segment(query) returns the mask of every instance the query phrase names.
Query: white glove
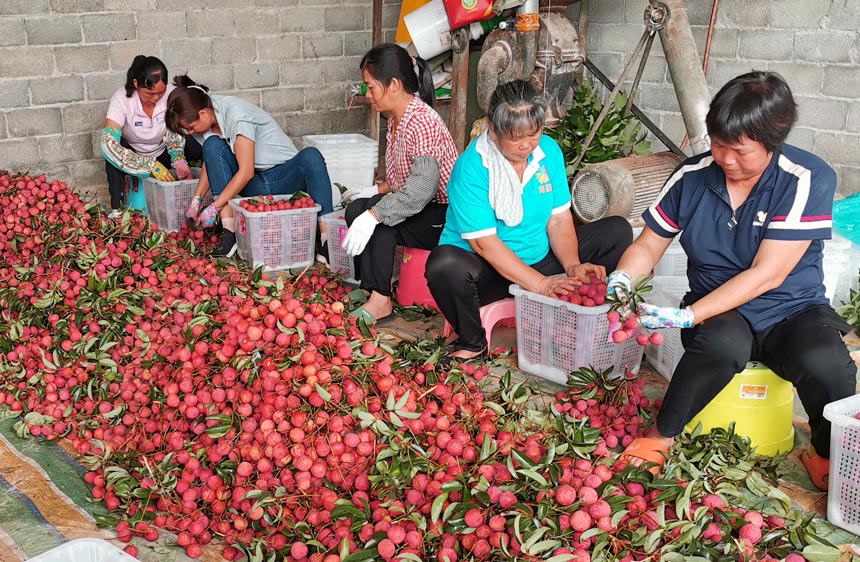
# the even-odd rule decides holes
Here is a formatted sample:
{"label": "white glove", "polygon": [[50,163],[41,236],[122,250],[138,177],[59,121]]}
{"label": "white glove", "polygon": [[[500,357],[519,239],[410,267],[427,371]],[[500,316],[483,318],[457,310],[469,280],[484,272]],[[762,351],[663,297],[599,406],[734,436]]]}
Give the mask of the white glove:
{"label": "white glove", "polygon": [[353,257],[362,253],[370,239],[379,221],[369,209],[356,218],[348,230],[342,243],[342,247],[349,255]]}
{"label": "white glove", "polygon": [[370,185],[372,186],[359,187],[347,189],[341,196],[342,206],[345,208],[355,200],[365,198],[369,198],[379,193],[378,186],[376,185]]}

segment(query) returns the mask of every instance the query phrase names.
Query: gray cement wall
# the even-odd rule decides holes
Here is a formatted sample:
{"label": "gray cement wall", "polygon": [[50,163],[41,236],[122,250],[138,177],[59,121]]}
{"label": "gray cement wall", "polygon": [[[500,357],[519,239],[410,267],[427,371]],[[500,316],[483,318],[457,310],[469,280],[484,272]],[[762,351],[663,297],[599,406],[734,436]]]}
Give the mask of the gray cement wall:
{"label": "gray cement wall", "polygon": [[[844,195],[860,192],[860,0],[721,0],[712,42],[708,81],[712,94],[732,77],[754,69],[777,71],[786,78],[799,105],[799,119],[788,142],[818,154],[836,169],[839,179],[839,194]],[[614,81],[644,31],[643,16],[648,0],[590,0],[588,45],[590,59]],[[644,74],[637,104],[679,144],[685,133],[660,43],[656,40]],[[687,0],[688,14],[702,59],[713,0]],[[578,5],[567,12],[574,21],[578,21]]]}
{"label": "gray cement wall", "polygon": [[[186,73],[220,93],[241,96],[269,111],[295,140],[306,134],[367,131],[367,107],[349,106],[349,84],[361,80],[357,63],[371,44],[372,12],[369,0],[104,0],[0,0],[0,169],[39,171],[68,182],[84,195],[106,199],[104,164],[97,146],[110,96],[124,84],[126,72],[134,56],[144,54],[161,57],[172,75]],[[384,0],[383,23],[387,38],[392,38],[401,2]]]}

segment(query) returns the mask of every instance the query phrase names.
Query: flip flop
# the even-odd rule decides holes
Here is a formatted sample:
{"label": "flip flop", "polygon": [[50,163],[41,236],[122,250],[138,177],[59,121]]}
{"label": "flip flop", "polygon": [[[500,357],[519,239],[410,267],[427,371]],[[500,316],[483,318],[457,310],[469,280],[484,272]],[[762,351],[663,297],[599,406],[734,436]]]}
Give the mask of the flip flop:
{"label": "flip flop", "polygon": [[368,326],[375,324],[377,322],[377,318],[363,307],[359,307],[350,313],[350,316],[360,319],[363,319]]}
{"label": "flip flop", "polygon": [[824,458],[815,453],[810,453],[808,449],[802,452],[800,456],[802,462],[809,474],[811,481],[819,490],[826,491],[828,486],[830,463],[829,459]]}
{"label": "flip flop", "polygon": [[666,461],[671,446],[669,446],[656,439],[645,437],[637,437],[621,454],[619,459],[629,464],[632,459],[638,459],[655,465],[648,469],[652,474],[656,476]]}

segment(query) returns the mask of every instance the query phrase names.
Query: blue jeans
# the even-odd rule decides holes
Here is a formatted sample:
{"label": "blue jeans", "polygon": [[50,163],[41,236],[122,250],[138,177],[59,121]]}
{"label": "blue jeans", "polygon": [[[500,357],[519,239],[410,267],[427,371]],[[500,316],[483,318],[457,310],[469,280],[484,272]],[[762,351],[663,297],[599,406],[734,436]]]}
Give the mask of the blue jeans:
{"label": "blue jeans", "polygon": [[[307,191],[315,202],[322,207],[320,215],[333,211],[331,184],[324,158],[316,148],[310,147],[300,151],[290,160],[263,171],[257,171],[239,194],[243,197],[292,194],[300,190]],[[224,138],[212,135],[203,144],[203,158],[212,195],[217,198],[239,169],[235,155]]]}

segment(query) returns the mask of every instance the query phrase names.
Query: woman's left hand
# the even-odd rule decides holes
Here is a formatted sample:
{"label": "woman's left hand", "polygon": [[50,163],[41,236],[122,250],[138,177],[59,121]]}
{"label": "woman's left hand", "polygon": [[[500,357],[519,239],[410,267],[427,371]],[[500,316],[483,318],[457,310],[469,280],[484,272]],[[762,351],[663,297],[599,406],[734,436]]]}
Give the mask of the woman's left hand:
{"label": "woman's left hand", "polygon": [[675,328],[692,328],[695,324],[695,318],[692,308],[686,308],[660,307],[644,303],[638,305],[639,318],[643,327],[650,329]]}
{"label": "woman's left hand", "polygon": [[602,281],[606,279],[606,272],[605,267],[589,263],[580,263],[568,267],[566,272],[567,276],[575,279],[583,283],[589,283],[591,278],[596,278]]}
{"label": "woman's left hand", "polygon": [[197,225],[204,227],[211,227],[214,225],[216,217],[219,215],[219,210],[213,203],[206,207],[200,214],[197,219]]}

